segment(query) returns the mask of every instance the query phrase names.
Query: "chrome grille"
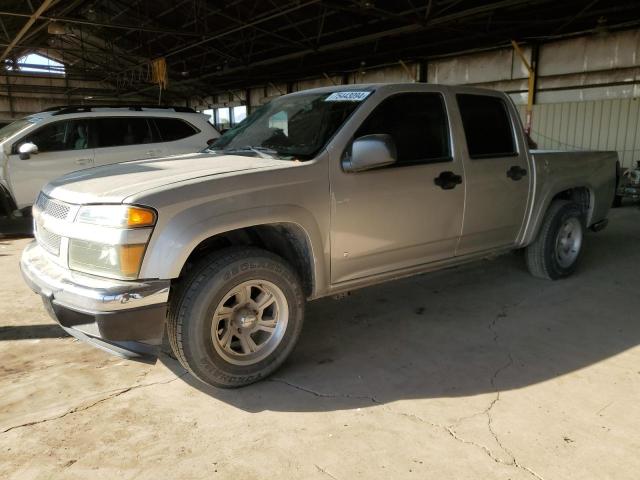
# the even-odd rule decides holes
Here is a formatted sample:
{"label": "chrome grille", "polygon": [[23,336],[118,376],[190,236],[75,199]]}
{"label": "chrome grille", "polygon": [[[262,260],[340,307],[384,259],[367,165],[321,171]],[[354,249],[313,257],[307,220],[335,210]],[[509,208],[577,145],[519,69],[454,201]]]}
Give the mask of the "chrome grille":
{"label": "chrome grille", "polygon": [[59,235],[50,232],[40,225],[37,225],[35,233],[38,244],[51,253],[57,256],[60,252],[61,238]]}
{"label": "chrome grille", "polygon": [[36,202],[36,206],[44,213],[54,218],[63,220],[67,218],[70,210],[70,206],[62,202],[52,199],[46,195],[41,192],[38,197]]}

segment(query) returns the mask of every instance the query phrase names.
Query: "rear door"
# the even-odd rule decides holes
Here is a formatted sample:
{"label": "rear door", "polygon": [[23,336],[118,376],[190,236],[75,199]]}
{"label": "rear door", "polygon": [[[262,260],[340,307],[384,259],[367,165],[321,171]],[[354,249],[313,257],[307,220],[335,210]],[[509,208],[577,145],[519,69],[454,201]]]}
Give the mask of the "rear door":
{"label": "rear door", "polygon": [[[88,130],[89,126],[87,121],[83,119],[70,119],[50,122],[34,130],[15,142],[8,157],[8,177],[14,197],[19,209],[33,204],[38,193],[44,185],[50,181],[67,173],[94,166],[94,150],[90,147]],[[18,149],[20,145],[28,142],[35,144],[38,148],[38,154],[31,154],[28,159],[21,159],[18,153]]]}
{"label": "rear door", "polygon": [[523,133],[512,103],[499,94],[457,93],[456,99],[466,142],[463,152],[466,186],[465,212],[462,233],[456,254],[461,255],[513,245],[523,224],[529,190],[530,175]]}
{"label": "rear door", "polygon": [[159,138],[150,118],[140,116],[118,117],[105,116],[91,119],[92,142],[95,146],[95,165],[103,165],[134,160],[158,157],[166,154],[166,148]]}

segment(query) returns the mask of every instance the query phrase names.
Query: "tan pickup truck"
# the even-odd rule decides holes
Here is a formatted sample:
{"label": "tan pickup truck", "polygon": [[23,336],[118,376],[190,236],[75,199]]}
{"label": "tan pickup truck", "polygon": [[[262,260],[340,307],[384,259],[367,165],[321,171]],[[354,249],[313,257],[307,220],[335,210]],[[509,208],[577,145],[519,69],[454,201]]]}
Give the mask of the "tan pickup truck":
{"label": "tan pickup truck", "polygon": [[530,151],[516,109],[505,94],[489,90],[421,84],[337,86],[285,95],[262,107],[224,135],[206,152],[110,165],[77,172],[51,182],[42,190],[33,211],[36,239],[23,253],[21,265],[26,282],[42,297],[49,312],[70,334],[125,356],[155,354],[165,331],[176,357],[196,378],[213,385],[230,387],[248,384],[271,374],[293,350],[303,324],[305,301],[423,272],[444,268],[524,247],[527,266],[536,278],[559,279],[575,271],[586,229],[603,229],[615,189],[617,156],[615,152],[562,152]]}

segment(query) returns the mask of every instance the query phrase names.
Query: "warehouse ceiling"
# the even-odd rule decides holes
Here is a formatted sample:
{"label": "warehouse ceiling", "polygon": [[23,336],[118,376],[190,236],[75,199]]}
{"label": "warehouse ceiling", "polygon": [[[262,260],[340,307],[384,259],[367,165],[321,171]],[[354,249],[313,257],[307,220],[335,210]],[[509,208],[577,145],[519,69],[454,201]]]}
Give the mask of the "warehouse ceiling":
{"label": "warehouse ceiling", "polygon": [[640,2],[607,0],[513,0],[491,1],[469,0],[295,0],[246,0],[224,1],[190,0],[3,0],[0,7],[0,49],[6,74],[14,74],[17,60],[34,51],[64,64],[69,79],[94,80],[106,83],[119,95],[155,95],[158,87],[152,84],[151,60],[165,58],[169,80],[166,96],[176,98],[209,95],[233,89],[325,75],[341,75],[355,70],[402,61],[406,62],[472,50],[506,46],[513,39],[523,42],[538,42],[584,32],[603,34],[613,30],[635,27],[640,23]]}

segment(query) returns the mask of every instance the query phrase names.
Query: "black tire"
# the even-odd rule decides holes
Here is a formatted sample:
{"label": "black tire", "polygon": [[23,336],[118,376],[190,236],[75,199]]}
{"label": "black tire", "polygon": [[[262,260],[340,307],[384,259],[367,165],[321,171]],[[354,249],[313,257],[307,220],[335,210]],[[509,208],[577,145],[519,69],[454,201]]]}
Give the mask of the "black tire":
{"label": "black tire", "polygon": [[[212,254],[202,259],[187,275],[172,293],[167,324],[167,334],[172,350],[181,364],[195,377],[210,385],[227,388],[241,387],[257,381],[269,375],[281,365],[294,348],[302,328],[304,315],[305,298],[298,275],[283,259],[267,251],[251,247],[232,247]],[[213,317],[217,306],[234,287],[250,280],[260,280],[274,284],[280,289],[287,303],[288,317],[284,333],[276,347],[267,357],[249,365],[240,365],[229,362],[215,349],[211,331]]]}
{"label": "black tire", "polygon": [[[556,200],[550,205],[544,218],[536,239],[526,249],[525,256],[528,269],[533,276],[540,278],[554,280],[569,276],[575,271],[584,242],[584,215],[579,205],[568,201]],[[571,218],[577,219],[580,230],[581,240],[575,259],[568,265],[561,264],[556,253],[558,235],[562,226]]]}

